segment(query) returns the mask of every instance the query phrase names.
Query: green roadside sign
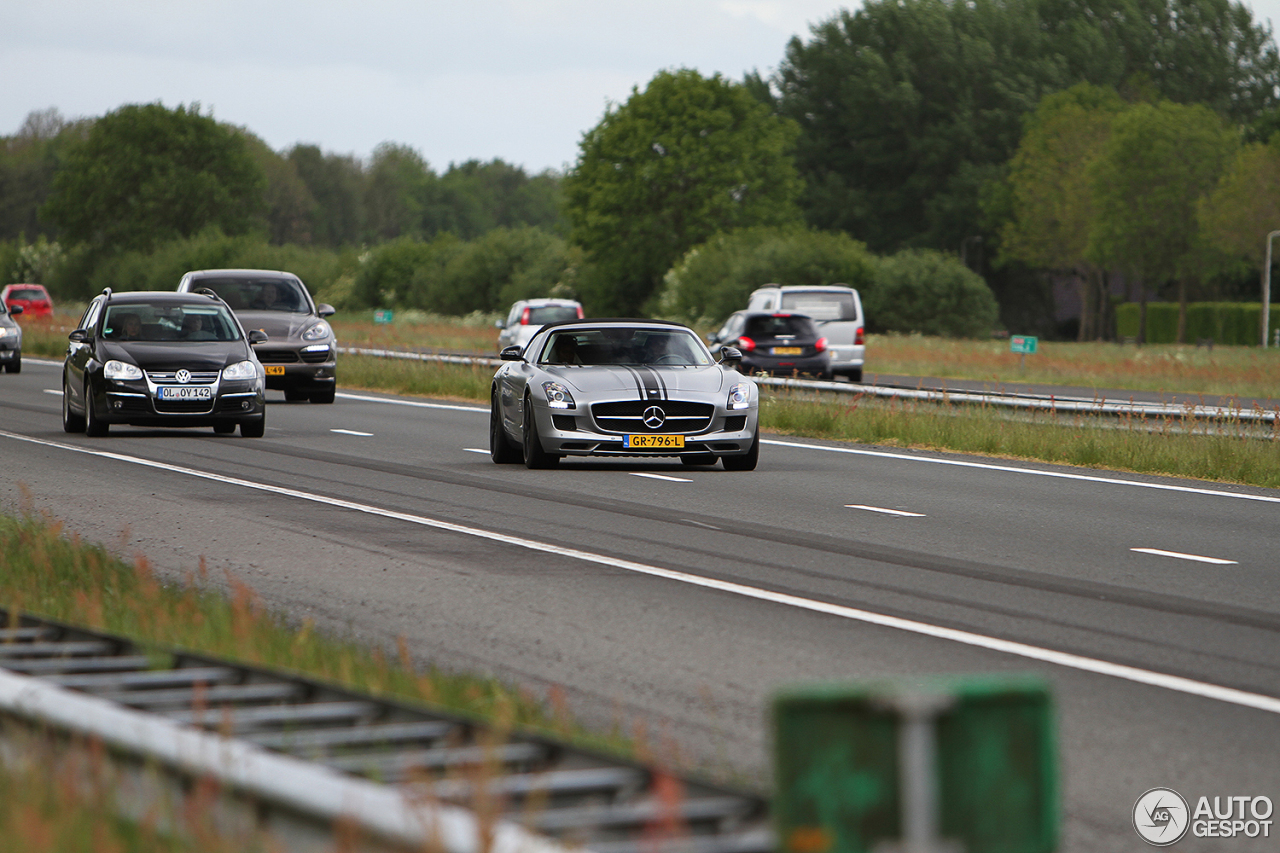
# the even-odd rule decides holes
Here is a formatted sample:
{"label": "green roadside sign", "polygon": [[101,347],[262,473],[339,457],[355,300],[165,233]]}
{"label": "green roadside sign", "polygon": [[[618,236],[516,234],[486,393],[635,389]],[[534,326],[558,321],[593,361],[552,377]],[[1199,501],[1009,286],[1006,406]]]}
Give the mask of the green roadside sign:
{"label": "green roadside sign", "polygon": [[376,309],[374,313],[374,320],[375,324],[389,324],[393,322],[394,316],[393,310],[389,309]]}
{"label": "green roadside sign", "polygon": [[800,688],[782,692],[774,699],[775,769],[774,819],[780,853],[869,853],[899,843],[904,849],[953,850],[958,843],[966,853],[1051,853],[1056,849],[1058,825],[1057,765],[1052,704],[1046,684],[1036,677],[975,676]]}
{"label": "green roadside sign", "polygon": [[1015,335],[1010,337],[1011,343],[1011,353],[1032,354],[1036,353],[1038,340],[1037,336]]}

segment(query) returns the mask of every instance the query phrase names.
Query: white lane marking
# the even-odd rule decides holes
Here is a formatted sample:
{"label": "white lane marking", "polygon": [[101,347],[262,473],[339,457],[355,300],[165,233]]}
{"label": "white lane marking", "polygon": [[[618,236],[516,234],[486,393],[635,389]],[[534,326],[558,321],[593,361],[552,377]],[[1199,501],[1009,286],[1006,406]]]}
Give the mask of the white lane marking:
{"label": "white lane marking", "polygon": [[692,479],[671,476],[653,473],[633,472],[629,472],[632,476],[643,477],[674,482],[693,482]]}
{"label": "white lane marking", "polygon": [[722,529],[722,528],[710,524],[688,519],[680,519],[683,521],[690,524],[704,528],[718,531]]}
{"label": "white lane marking", "polygon": [[163,471],[332,506],[505,544],[691,585],[761,601],[953,642],[1095,674],[1099,674],[1280,715],[1280,698],[1073,654],[822,601],[630,561],[515,536],[282,487],[236,478],[121,454],[75,446],[0,430],[0,436],[30,443],[123,462]]}
{"label": "white lane marking", "polygon": [[480,454],[489,455],[491,450],[486,449],[476,448],[463,448],[464,451],[469,452]]}
{"label": "white lane marking", "polygon": [[489,413],[489,408],[484,408],[445,404],[431,403],[421,401],[379,397],[346,393],[337,393],[336,396],[345,399],[369,402],[373,402],[422,408],[474,412]]}
{"label": "white lane marking", "polygon": [[872,512],[904,517],[926,517],[924,514],[885,508],[863,505],[845,505],[846,508],[858,509]]}
{"label": "white lane marking", "polygon": [[330,429],[332,433],[364,437],[373,437],[373,433],[359,431],[344,429]]}
{"label": "white lane marking", "polygon": [[963,467],[1018,474],[1151,489],[1273,503],[1280,503],[1280,497],[1230,492],[1166,484],[1152,483],[1055,471],[1025,468],[959,460],[955,460],[860,449],[807,444],[774,440],[761,439],[762,444],[809,450],[814,450],[884,458],[897,460]]}
{"label": "white lane marking", "polygon": [[1163,556],[1186,560],[1219,565],[1234,565],[1239,563],[1237,561],[1189,554],[1184,553],[1151,548],[1131,548],[1130,550],[1135,552],[1160,556]]}
{"label": "white lane marking", "polygon": [[60,396],[62,396],[63,393],[61,389],[43,389],[43,393]]}

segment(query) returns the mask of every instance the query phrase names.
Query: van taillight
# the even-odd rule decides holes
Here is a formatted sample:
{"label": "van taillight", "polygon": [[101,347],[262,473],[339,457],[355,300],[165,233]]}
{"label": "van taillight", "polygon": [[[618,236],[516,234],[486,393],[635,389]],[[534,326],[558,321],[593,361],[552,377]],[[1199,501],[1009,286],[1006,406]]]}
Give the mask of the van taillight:
{"label": "van taillight", "polygon": [[864,345],[864,327],[858,327],[855,334],[855,339],[854,341],[855,345]]}
{"label": "van taillight", "polygon": [[525,308],[522,312],[519,322],[522,325],[526,325],[529,323],[530,313],[530,308]]}

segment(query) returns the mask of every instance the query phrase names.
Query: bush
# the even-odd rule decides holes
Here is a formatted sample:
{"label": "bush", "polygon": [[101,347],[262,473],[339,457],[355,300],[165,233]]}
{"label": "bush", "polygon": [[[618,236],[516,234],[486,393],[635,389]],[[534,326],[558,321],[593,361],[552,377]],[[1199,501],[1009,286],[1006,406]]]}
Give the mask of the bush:
{"label": "bush", "polygon": [[[1261,303],[1189,303],[1187,307],[1187,319],[1184,343],[1194,343],[1199,340],[1209,339],[1220,345],[1257,346],[1260,341],[1260,323]],[[1147,316],[1146,343],[1176,343],[1178,308],[1177,303],[1148,303]],[[1116,306],[1117,337],[1122,338],[1138,338],[1141,307],[1134,302]],[[1280,329],[1280,305],[1272,304],[1270,311],[1270,330]]]}
{"label": "bush", "polygon": [[880,261],[876,274],[876,285],[863,299],[869,331],[911,333],[957,338],[980,338],[989,336],[998,318],[998,306],[993,294],[982,278],[962,264],[957,258],[932,250],[905,250]]}
{"label": "bush", "polygon": [[859,290],[864,299],[874,287],[875,261],[862,244],[843,233],[822,232],[798,227],[757,226],[720,234],[689,251],[668,273],[651,309],[658,315],[693,323],[715,324],[734,311],[745,308],[751,291],[765,284],[804,285],[826,285],[843,283]]}

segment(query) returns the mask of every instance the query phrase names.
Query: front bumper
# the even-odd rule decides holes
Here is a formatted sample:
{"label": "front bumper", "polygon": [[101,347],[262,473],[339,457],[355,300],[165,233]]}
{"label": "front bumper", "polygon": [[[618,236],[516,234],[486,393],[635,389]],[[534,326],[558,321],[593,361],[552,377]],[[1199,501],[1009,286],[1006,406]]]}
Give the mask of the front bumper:
{"label": "front bumper", "polygon": [[312,345],[300,346],[296,345],[272,347],[266,344],[254,346],[255,353],[266,371],[266,387],[275,390],[310,392],[319,392],[334,388],[336,384],[336,347],[330,344],[325,351],[308,351],[307,347]]}
{"label": "front bumper", "polygon": [[100,420],[105,423],[141,426],[202,426],[220,422],[240,422],[260,419],[265,413],[265,389],[260,381],[239,381],[216,384],[211,400],[172,402],[160,401],[145,381],[107,382],[107,387],[95,393],[91,404]]}
{"label": "front bumper", "polygon": [[602,432],[596,427],[590,414],[578,411],[553,411],[534,406],[542,448],[549,454],[568,456],[655,457],[694,456],[727,456],[744,454],[750,451],[758,430],[758,407],[754,405],[747,409],[731,412],[717,411],[707,429],[694,433],[675,433],[684,436],[683,448],[651,448],[641,449],[624,447],[624,434]]}

